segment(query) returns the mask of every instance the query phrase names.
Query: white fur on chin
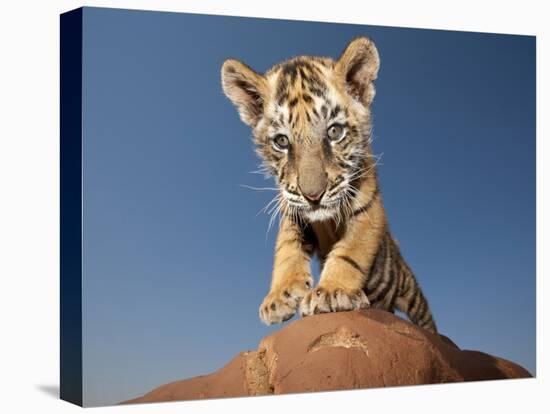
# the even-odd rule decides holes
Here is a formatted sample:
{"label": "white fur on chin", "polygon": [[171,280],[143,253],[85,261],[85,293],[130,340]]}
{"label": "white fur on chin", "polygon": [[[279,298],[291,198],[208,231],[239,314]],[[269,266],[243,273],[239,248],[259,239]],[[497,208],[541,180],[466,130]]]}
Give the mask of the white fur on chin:
{"label": "white fur on chin", "polygon": [[315,210],[311,210],[303,212],[303,216],[309,221],[311,222],[318,221],[323,221],[328,220],[335,217],[336,213],[337,212],[333,209],[332,209],[319,208]]}

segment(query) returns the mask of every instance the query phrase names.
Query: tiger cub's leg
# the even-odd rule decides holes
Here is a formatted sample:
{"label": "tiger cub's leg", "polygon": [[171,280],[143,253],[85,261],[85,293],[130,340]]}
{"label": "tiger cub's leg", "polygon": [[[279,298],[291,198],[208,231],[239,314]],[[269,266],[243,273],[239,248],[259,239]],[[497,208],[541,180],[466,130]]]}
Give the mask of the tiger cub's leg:
{"label": "tiger cub's leg", "polygon": [[370,303],[365,292],[365,285],[368,281],[368,272],[376,256],[380,243],[386,231],[386,223],[381,200],[376,192],[372,196],[366,207],[357,208],[358,213],[353,215],[347,224],[346,232],[338,242],[332,248],[325,261],[318,286],[306,294],[300,306],[301,314],[305,316],[318,313],[333,312],[360,309],[369,307]]}
{"label": "tiger cub's leg", "polygon": [[412,272],[405,262],[401,258],[402,262],[401,270],[399,273],[399,282],[398,295],[395,301],[395,307],[406,314],[413,323],[434,333],[437,333],[437,328],[427,300],[424,295],[419,285]]}
{"label": "tiger cub's leg", "polygon": [[260,319],[268,325],[285,321],[291,318],[295,313],[301,301],[312,285],[313,281],[310,272],[310,256],[304,245],[303,231],[298,224],[287,218],[282,219],[276,242],[274,264],[270,291],[260,306],[259,311]]}

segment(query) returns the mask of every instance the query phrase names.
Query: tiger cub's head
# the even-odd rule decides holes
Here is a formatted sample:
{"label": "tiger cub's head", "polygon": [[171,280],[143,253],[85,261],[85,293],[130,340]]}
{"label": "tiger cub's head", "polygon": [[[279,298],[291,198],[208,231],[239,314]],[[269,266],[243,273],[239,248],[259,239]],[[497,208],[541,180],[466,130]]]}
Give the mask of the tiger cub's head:
{"label": "tiger cub's head", "polygon": [[370,148],[371,125],[370,106],[375,94],[374,82],[379,68],[379,56],[374,43],[367,38],[362,37],[351,41],[337,61],[328,58],[299,56],[274,66],[262,75],[237,60],[230,59],[225,61],[221,70],[223,90],[238,109],[241,119],[252,128],[257,150],[268,172],[276,178],[281,194],[281,205],[284,213],[315,221],[339,217],[356,194],[358,182],[364,178],[372,163]]}

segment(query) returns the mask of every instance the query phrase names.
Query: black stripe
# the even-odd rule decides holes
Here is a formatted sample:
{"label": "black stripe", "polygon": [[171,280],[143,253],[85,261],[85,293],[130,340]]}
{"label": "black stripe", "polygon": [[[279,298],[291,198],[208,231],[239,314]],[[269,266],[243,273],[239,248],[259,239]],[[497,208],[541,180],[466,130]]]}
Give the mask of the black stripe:
{"label": "black stripe", "polygon": [[292,109],[298,102],[298,98],[294,97],[296,98],[291,99],[288,104],[289,108]]}
{"label": "black stripe", "polygon": [[429,304],[428,307],[426,314],[420,322],[419,324],[424,327],[427,325],[433,324],[435,327],[435,322],[433,318],[433,316],[429,308]]}
{"label": "black stripe", "polygon": [[312,107],[312,109],[313,113],[316,118],[319,118],[319,114],[315,107]]}
{"label": "black stripe", "polygon": [[419,290],[415,291],[413,300],[410,302],[407,310],[407,314],[411,314],[410,313],[415,307],[419,299]]}
{"label": "black stripe", "polygon": [[426,313],[427,309],[427,304],[425,300],[424,301],[422,295],[421,297],[421,301],[419,306],[414,316],[414,319],[418,322],[420,322],[422,320]]}
{"label": "black stripe", "polygon": [[309,80],[309,78],[305,71],[304,66],[310,66],[308,65],[303,65],[298,68],[299,70],[300,75],[302,79],[302,81],[308,82]]}
{"label": "black stripe", "polygon": [[299,62],[296,60],[292,60],[294,61],[287,62],[282,65],[282,74],[284,75],[288,75],[290,82],[294,82],[295,79],[297,75],[297,71]]}
{"label": "black stripe", "polygon": [[411,289],[414,284],[415,281],[413,276],[410,270],[407,270],[407,272],[404,277],[405,277],[404,286],[405,289],[402,294],[403,297],[407,296],[407,295]]}
{"label": "black stripe", "polygon": [[377,295],[371,298],[373,299],[369,298],[369,299],[371,303],[375,303],[381,301],[385,298],[393,284],[391,279],[388,279],[386,284],[382,290],[376,294]]}
{"label": "black stripe", "polygon": [[270,125],[271,126],[277,129],[281,126],[278,121],[274,119],[271,119],[267,121]]}
{"label": "black stripe", "polygon": [[379,189],[377,185],[376,187],[371,197],[371,198],[366,205],[355,210],[351,213],[350,218],[351,218],[364,213],[368,211],[372,206],[379,192]]}
{"label": "black stripe", "polygon": [[398,290],[396,287],[390,296],[390,299],[388,305],[388,309],[392,311],[395,309],[395,300],[397,299],[398,295]]}
{"label": "black stripe", "polygon": [[309,88],[311,93],[318,97],[324,97],[325,95],[325,91],[322,89],[315,86],[310,86],[310,88]]}
{"label": "black stripe", "polygon": [[353,267],[358,271],[363,274],[365,274],[364,270],[361,267],[357,262],[348,256],[336,256],[336,258],[343,260],[349,264]]}
{"label": "black stripe", "polygon": [[356,144],[351,139],[347,139],[340,147],[341,147],[341,151],[346,151],[349,146],[353,145],[355,146]]}
{"label": "black stripe", "polygon": [[398,288],[399,296],[403,296],[403,293],[405,285],[405,281],[404,274],[401,263],[401,257],[399,257],[399,262],[397,265]]}
{"label": "black stripe", "polygon": [[427,305],[427,301],[424,301],[425,306],[424,307],[422,311],[423,312],[419,312],[419,316],[418,320],[419,324],[427,322],[429,319],[428,317],[430,313],[428,303]]}
{"label": "black stripe", "polygon": [[368,277],[367,284],[373,290],[369,293],[373,293],[376,289],[376,287],[382,275],[381,272],[381,268],[385,262],[386,252],[386,246],[385,239],[381,238],[378,249],[373,262],[370,269]]}
{"label": "black stripe", "polygon": [[327,192],[329,193],[340,184],[344,181],[344,177],[343,176],[339,176],[335,178],[333,183],[332,184],[329,188]]}
{"label": "black stripe", "polygon": [[398,288],[398,280],[396,277],[396,262],[394,258],[392,261],[392,267],[390,275],[391,280],[393,285],[392,289],[388,295],[389,300],[387,304],[387,308],[391,310],[393,308],[394,302],[397,296]]}
{"label": "black stripe", "polygon": [[[386,296],[390,290],[393,285],[394,281],[392,278],[391,270],[392,264],[391,245],[389,245],[389,239],[386,233],[384,238],[386,254],[384,260],[384,266],[382,272],[383,278],[380,284],[384,287],[378,292],[372,292],[377,294],[373,297],[372,302],[382,301]],[[387,272],[388,275],[387,278],[385,277]],[[386,266],[390,266],[389,270]],[[385,282],[385,286],[383,285]]]}
{"label": "black stripe", "polygon": [[341,109],[340,105],[336,104],[334,108],[332,109],[330,114],[330,118],[334,118],[335,117],[340,113]]}

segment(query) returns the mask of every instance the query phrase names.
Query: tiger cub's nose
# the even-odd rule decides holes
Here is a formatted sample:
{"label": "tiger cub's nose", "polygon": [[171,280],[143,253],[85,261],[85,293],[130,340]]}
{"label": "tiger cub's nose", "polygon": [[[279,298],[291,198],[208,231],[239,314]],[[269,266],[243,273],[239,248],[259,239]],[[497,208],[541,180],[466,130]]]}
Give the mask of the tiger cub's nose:
{"label": "tiger cub's nose", "polygon": [[298,187],[302,195],[312,204],[318,204],[326,190],[328,180],[326,171],[325,171],[321,162],[319,162],[317,158],[302,159],[298,174]]}
{"label": "tiger cub's nose", "polygon": [[304,197],[309,201],[315,204],[316,204],[319,202],[323,195],[325,191],[324,188],[322,191],[314,192],[309,193],[303,192]]}

